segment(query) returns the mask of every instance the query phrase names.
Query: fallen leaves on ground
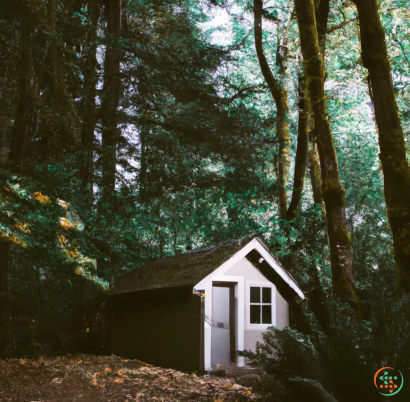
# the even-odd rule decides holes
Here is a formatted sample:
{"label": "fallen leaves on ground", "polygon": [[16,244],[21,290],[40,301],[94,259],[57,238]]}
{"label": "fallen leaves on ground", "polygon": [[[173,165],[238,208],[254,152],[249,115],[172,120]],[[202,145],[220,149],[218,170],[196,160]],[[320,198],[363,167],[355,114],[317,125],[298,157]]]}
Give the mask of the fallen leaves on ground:
{"label": "fallen leaves on ground", "polygon": [[67,355],[62,357],[40,357],[36,359],[18,359],[0,360],[0,400],[6,402],[34,401],[53,402],[97,401],[112,402],[132,400],[142,402],[150,401],[173,402],[183,401],[224,402],[237,402],[258,400],[258,396],[252,393],[250,388],[242,386],[232,377],[202,376],[198,374],[186,373],[175,370],[156,367],[137,360],[124,359],[114,356]]}

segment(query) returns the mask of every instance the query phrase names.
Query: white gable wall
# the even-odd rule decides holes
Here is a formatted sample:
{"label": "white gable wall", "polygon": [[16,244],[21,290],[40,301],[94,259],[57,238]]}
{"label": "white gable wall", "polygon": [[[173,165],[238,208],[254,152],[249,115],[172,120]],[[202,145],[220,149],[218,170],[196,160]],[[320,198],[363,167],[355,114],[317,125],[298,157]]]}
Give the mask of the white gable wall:
{"label": "white gable wall", "polygon": [[267,281],[270,283],[260,271],[254,267],[252,263],[244,257],[239,260],[236,264],[229,268],[224,275],[244,276],[247,280],[263,281]]}
{"label": "white gable wall", "polygon": [[277,314],[276,319],[276,324],[275,326],[280,329],[282,329],[288,326],[289,326],[289,308],[288,304],[285,299],[281,296],[279,292],[276,292],[276,310]]}
{"label": "white gable wall", "polygon": [[[304,298],[303,293],[284,270],[279,266],[275,260],[258,239],[254,239],[236,253],[227,261],[196,285],[194,290],[205,290],[204,358],[205,362],[205,370],[212,371],[211,361],[212,299],[212,292],[213,282],[225,282],[236,283],[235,289],[235,293],[237,308],[237,313],[236,332],[237,336],[236,343],[237,350],[255,350],[255,342],[262,340],[262,334],[271,325],[255,324],[250,324],[249,314],[250,306],[250,286],[270,286],[272,289],[272,308],[273,312],[272,325],[282,329],[287,326],[289,322],[289,317],[288,304],[276,290],[275,285],[267,280],[245,257],[251,250],[256,249],[260,254],[283,279],[303,300]],[[238,366],[244,366],[245,362],[243,357],[238,357],[237,362]]]}
{"label": "white gable wall", "polygon": [[[211,363],[211,340],[212,328],[211,323],[218,319],[212,316],[213,295],[212,288],[212,282],[233,282],[237,283],[235,290],[235,296],[237,300],[237,313],[236,332],[237,336],[236,343],[238,350],[250,350],[255,351],[255,346],[257,341],[262,341],[262,333],[265,332],[270,325],[258,324],[250,324],[250,286],[271,287],[272,291],[272,325],[281,328],[287,326],[289,321],[288,314],[288,304],[277,291],[275,285],[272,283],[244,257],[243,257],[223,273],[219,273],[215,271],[195,286],[195,289],[201,289],[205,290],[205,370],[212,370]],[[238,366],[243,366],[245,362],[243,357],[238,357]]]}
{"label": "white gable wall", "polygon": [[[255,346],[257,341],[262,341],[262,335],[267,329],[271,325],[275,326],[279,328],[283,328],[289,325],[289,317],[288,304],[277,291],[275,285],[268,280],[252,263],[245,258],[243,258],[226,271],[226,275],[241,276],[244,278],[245,297],[244,326],[244,349],[255,351]],[[250,286],[263,287],[271,287],[272,291],[272,325],[255,324],[250,324]]]}

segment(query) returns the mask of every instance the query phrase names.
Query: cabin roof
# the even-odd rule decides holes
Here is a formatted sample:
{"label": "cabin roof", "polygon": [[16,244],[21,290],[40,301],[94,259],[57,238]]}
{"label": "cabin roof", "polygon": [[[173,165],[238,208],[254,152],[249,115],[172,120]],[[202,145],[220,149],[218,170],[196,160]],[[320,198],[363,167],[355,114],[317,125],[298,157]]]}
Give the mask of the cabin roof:
{"label": "cabin roof", "polygon": [[245,242],[238,240],[229,240],[207,247],[190,251],[185,253],[161,259],[158,259],[123,276],[117,280],[113,290],[113,294],[120,294],[144,290],[165,288],[187,286],[193,286],[211,273],[245,245]]}
{"label": "cabin roof", "polygon": [[[140,291],[188,286],[194,286],[210,274],[233,256],[237,252],[243,248],[249,242],[249,238],[238,240],[229,240],[207,247],[186,252],[178,255],[156,260],[125,275],[117,280],[111,295],[117,295]],[[290,274],[284,270],[289,280],[297,286],[296,282]],[[257,242],[269,251],[260,239],[256,238]]]}

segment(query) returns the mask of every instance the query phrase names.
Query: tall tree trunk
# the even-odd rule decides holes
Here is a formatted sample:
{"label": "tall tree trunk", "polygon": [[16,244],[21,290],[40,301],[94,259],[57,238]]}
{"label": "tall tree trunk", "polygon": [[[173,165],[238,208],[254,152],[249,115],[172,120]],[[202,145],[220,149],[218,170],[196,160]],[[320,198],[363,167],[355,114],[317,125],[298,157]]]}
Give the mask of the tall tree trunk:
{"label": "tall tree trunk", "polygon": [[117,127],[117,109],[119,101],[119,97],[120,81],[119,77],[120,69],[120,55],[118,39],[120,34],[121,14],[121,0],[106,0],[105,13],[107,25],[106,32],[106,51],[104,65],[104,84],[102,94],[101,114],[102,122],[102,145],[103,149],[102,154],[102,205],[105,210],[111,203],[115,189],[116,163],[116,148],[119,137],[119,131]]}
{"label": "tall tree trunk", "polygon": [[21,24],[21,64],[19,94],[19,101],[15,120],[13,125],[9,159],[16,165],[21,165],[27,133],[32,120],[33,108],[33,103],[31,87],[32,75],[32,21],[33,5],[31,0],[24,6]]}
{"label": "tall tree trunk", "polygon": [[323,59],[324,59],[326,51],[327,28],[328,22],[328,18],[330,7],[330,0],[315,0],[315,11],[316,21],[318,36],[320,51]]}
{"label": "tall tree trunk", "polygon": [[58,42],[58,38],[56,30],[56,0],[47,0],[49,50],[43,68],[43,79],[41,83],[42,101],[43,106],[40,112],[40,125],[41,139],[39,152],[43,159],[51,155],[65,158],[65,150],[69,149],[79,144],[79,140],[76,136],[72,121],[76,121],[76,125],[79,129],[80,122],[76,114],[75,108],[71,97],[67,90],[67,86],[65,81],[64,66],[62,59],[63,55]]}
{"label": "tall tree trunk", "polygon": [[93,161],[94,139],[94,133],[96,121],[96,105],[95,101],[96,91],[96,85],[98,80],[96,52],[97,50],[97,26],[100,13],[100,6],[98,0],[90,0],[88,3],[88,9],[89,23],[87,33],[87,37],[85,53],[84,80],[84,110],[82,136],[82,143],[84,151],[84,156],[83,179],[86,189],[87,204],[91,207],[93,198],[93,184],[94,168]]}
{"label": "tall tree trunk", "polygon": [[323,202],[322,183],[320,163],[318,151],[317,147],[317,143],[311,139],[310,141],[309,154],[309,164],[311,179],[313,195],[314,203],[317,204],[322,204]]}
{"label": "tall tree trunk", "polygon": [[409,293],[410,287],[410,169],[407,157],[403,131],[395,97],[389,60],[383,27],[380,19],[377,0],[355,0],[359,14],[359,18],[363,66],[368,69],[376,120],[379,134],[380,158],[384,175],[384,191],[388,217],[393,236],[394,248],[398,279],[399,292]]}
{"label": "tall tree trunk", "polygon": [[309,144],[308,121],[308,113],[307,109],[308,103],[306,97],[306,90],[304,81],[300,73],[299,78],[299,116],[298,129],[297,146],[295,162],[294,180],[292,196],[286,216],[287,220],[292,220],[295,216],[298,207],[301,200],[306,171],[308,152]]}
{"label": "tall tree trunk", "polygon": [[254,21],[255,43],[256,51],[261,70],[269,89],[276,104],[277,112],[277,136],[279,143],[278,168],[278,187],[279,209],[279,215],[281,219],[286,219],[287,207],[286,186],[286,182],[289,166],[289,112],[286,87],[284,78],[285,74],[285,64],[287,56],[286,44],[281,44],[278,42],[277,52],[278,78],[274,77],[263,52],[262,33],[262,22],[263,0],[254,0]]}
{"label": "tall tree trunk", "polygon": [[[69,97],[67,93],[66,83],[65,83],[62,63],[60,59],[61,55],[56,34],[56,17],[55,0],[48,0],[49,31],[51,37],[50,50],[50,61],[49,59],[51,76],[49,76],[50,88],[58,103],[62,107],[69,107],[70,110],[72,106]],[[65,127],[66,131],[69,127]]]}
{"label": "tall tree trunk", "polygon": [[144,124],[140,128],[140,144],[141,150],[140,161],[139,184],[139,189],[141,203],[142,202],[146,201],[147,189],[147,183],[146,179],[147,175],[147,142],[150,129],[149,126]]}
{"label": "tall tree trunk", "polygon": [[9,255],[10,243],[6,241],[4,241],[0,239],[0,293],[4,293],[8,291],[8,282],[9,262]]}
{"label": "tall tree trunk", "polygon": [[295,5],[300,34],[301,45],[304,62],[305,75],[311,103],[315,128],[317,132],[319,153],[323,183],[323,195],[326,207],[328,232],[331,258],[333,290],[334,294],[343,300],[347,300],[347,294],[351,294],[360,314],[360,303],[354,289],[353,266],[351,244],[351,238],[346,224],[345,211],[345,192],[340,182],[338,170],[337,157],[327,113],[324,88],[325,72],[323,60],[321,55],[315,16],[315,5],[313,0],[295,0]]}
{"label": "tall tree trunk", "polygon": [[127,0],[121,0],[121,31],[123,32],[127,32],[128,30],[127,8]]}
{"label": "tall tree trunk", "polygon": [[57,61],[58,53],[58,44],[55,35],[56,18],[55,9],[55,0],[48,0],[48,6],[49,28],[49,32],[51,37],[50,50],[50,68],[52,76],[50,80],[52,86],[54,90],[58,89],[58,85],[60,84],[60,80]]}
{"label": "tall tree trunk", "polygon": [[[310,143],[309,150],[309,166],[314,202],[321,205],[322,213],[325,223],[326,221],[326,212],[323,198],[322,187],[322,183],[320,163],[317,144],[317,133],[314,127],[310,132],[309,139]],[[326,50],[327,30],[329,10],[330,9],[329,0],[315,0],[315,12],[319,43],[321,55],[324,63]]]}
{"label": "tall tree trunk", "polygon": [[[115,216],[114,211],[114,198],[116,178],[116,149],[119,138],[119,131],[117,127],[117,109],[119,102],[120,80],[120,60],[119,37],[121,29],[121,0],[106,0],[105,5],[105,16],[107,24],[106,31],[106,50],[104,64],[104,84],[102,92],[101,114],[102,126],[102,192],[100,208],[100,213],[104,215],[109,224],[112,224]],[[116,263],[116,256],[112,255],[110,262],[110,289],[114,286]]]}
{"label": "tall tree trunk", "polygon": [[49,62],[49,83],[52,94],[56,97],[57,102],[63,107],[67,107],[69,112],[72,107],[70,96],[67,93],[67,89],[64,77],[64,68],[61,59],[62,55],[60,50],[56,33],[56,13],[55,0],[48,0],[48,14],[49,22],[48,26],[51,39],[50,45]]}

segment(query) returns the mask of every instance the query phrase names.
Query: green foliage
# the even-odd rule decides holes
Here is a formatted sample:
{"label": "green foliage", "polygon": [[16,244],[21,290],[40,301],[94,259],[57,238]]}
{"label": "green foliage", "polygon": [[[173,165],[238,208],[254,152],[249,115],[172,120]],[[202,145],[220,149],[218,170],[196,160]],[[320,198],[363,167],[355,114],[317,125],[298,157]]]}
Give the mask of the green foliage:
{"label": "green foliage", "polygon": [[[405,297],[399,301],[393,300],[385,289],[377,287],[369,298],[364,300],[369,304],[367,319],[359,326],[349,307],[330,300],[326,300],[327,309],[320,313],[327,315],[329,325],[325,328],[319,323],[323,318],[312,312],[308,306],[302,306],[303,314],[309,322],[309,332],[301,332],[288,328],[281,330],[271,327],[263,336],[263,341],[258,344],[256,353],[248,352],[242,353],[250,360],[251,364],[265,369],[265,376],[257,386],[268,400],[285,400],[290,402],[304,400],[313,401],[345,401],[382,400],[374,387],[373,380],[374,373],[384,365],[400,368],[404,377],[410,374],[408,369],[410,344],[406,335],[408,331],[409,298]],[[395,397],[401,401],[408,400],[408,392],[404,390]],[[401,317],[400,321],[392,317]]]}
{"label": "green foliage", "polygon": [[[329,116],[336,146],[341,180],[346,190],[347,219],[352,238],[356,284],[363,310],[363,327],[359,327],[349,307],[333,301],[329,249],[320,205],[314,205],[308,171],[299,209],[293,222],[278,220],[276,182],[278,143],[275,133],[276,110],[259,67],[253,44],[253,1],[210,2],[126,0],[126,26],[118,39],[107,33],[103,6],[94,27],[88,2],[56,0],[56,33],[52,39],[45,2],[38,1],[33,11],[31,94],[34,112],[25,134],[23,166],[13,166],[7,160],[18,105],[21,68],[21,23],[24,10],[16,0],[0,4],[0,127],[0,231],[11,245],[8,276],[9,293],[0,295],[0,355],[9,355],[87,349],[101,350],[104,345],[103,304],[89,301],[103,295],[112,280],[152,260],[229,239],[253,235],[262,236],[275,256],[290,269],[309,299],[309,306],[302,306],[298,321],[310,323],[308,330],[268,331],[258,353],[249,357],[267,369],[267,392],[285,401],[300,400],[299,390],[308,388],[320,393],[325,389],[344,402],[351,395],[373,401],[371,394],[361,394],[358,381],[384,363],[407,368],[408,301],[395,299],[396,280],[391,233],[387,218],[374,115],[368,92],[367,71],[362,67],[355,5],[332,0],[328,26],[326,94]],[[286,76],[290,111],[290,172],[294,167],[298,121],[298,79],[301,63],[299,36],[291,2],[283,0],[265,1],[263,47],[271,69],[275,72],[278,36],[286,35],[289,53]],[[118,136],[116,143],[116,185],[110,201],[102,205],[104,167],[102,161],[106,147],[101,138],[101,101],[104,82],[104,61],[107,42],[120,52],[120,97],[117,110]],[[409,125],[409,12],[405,0],[380,1],[381,18],[386,32],[396,94],[404,128]],[[94,70],[97,82],[91,183],[87,183],[83,172],[88,150],[82,139],[84,118],[87,107],[85,85],[90,47],[95,44],[97,49]],[[56,77],[50,77],[53,39],[57,45],[58,71],[64,88],[59,99],[52,90]],[[320,292],[319,304],[310,303],[311,293]],[[95,41],[88,41],[93,27],[97,30]],[[293,183],[290,175],[287,188],[289,200]],[[56,199],[69,203],[68,212]]]}

